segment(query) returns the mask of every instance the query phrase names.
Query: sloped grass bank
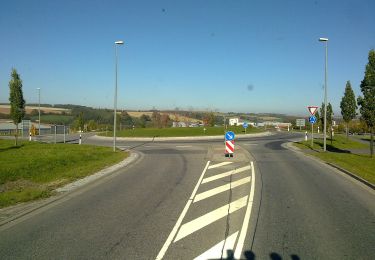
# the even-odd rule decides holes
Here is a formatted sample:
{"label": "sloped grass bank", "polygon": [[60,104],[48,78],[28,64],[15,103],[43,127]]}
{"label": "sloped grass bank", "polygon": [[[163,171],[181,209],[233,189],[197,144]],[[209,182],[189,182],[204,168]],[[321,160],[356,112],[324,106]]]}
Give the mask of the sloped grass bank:
{"label": "sloped grass bank", "polygon": [[330,139],[327,139],[327,152],[323,152],[323,140],[319,139],[315,141],[313,147],[311,147],[311,140],[307,141],[299,142],[295,143],[295,145],[304,151],[322,160],[336,165],[347,170],[360,177],[368,181],[373,184],[375,184],[375,157],[371,158],[366,152],[369,150],[368,145],[358,142],[351,140],[347,140],[346,137],[340,136],[335,136],[331,146]]}
{"label": "sloped grass bank", "polygon": [[15,204],[20,202],[24,202],[50,196],[56,188],[73,181],[94,173],[106,167],[119,162],[126,158],[129,154],[119,151],[114,153],[110,147],[100,147],[88,145],[62,144],[49,144],[33,142],[21,142],[19,146],[15,148],[13,140],[0,140],[0,208]]}

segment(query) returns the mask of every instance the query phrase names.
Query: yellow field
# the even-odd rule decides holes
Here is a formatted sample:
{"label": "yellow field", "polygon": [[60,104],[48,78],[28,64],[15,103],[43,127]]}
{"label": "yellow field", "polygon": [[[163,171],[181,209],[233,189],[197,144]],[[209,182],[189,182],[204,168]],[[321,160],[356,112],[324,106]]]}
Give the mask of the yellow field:
{"label": "yellow field", "polygon": [[[59,108],[49,107],[41,107],[40,110],[46,113],[61,114],[62,112],[66,112],[67,113],[71,111],[68,109]],[[9,114],[10,112],[10,106],[8,105],[0,105],[0,113],[5,114]],[[27,115],[28,114],[31,113],[32,110],[37,110],[40,108],[36,106],[27,106],[25,107]]]}

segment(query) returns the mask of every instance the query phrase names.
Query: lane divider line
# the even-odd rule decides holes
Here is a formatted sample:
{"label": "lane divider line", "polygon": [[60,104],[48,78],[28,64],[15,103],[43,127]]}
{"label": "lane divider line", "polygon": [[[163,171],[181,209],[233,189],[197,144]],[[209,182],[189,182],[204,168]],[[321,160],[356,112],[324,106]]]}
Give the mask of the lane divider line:
{"label": "lane divider line", "polygon": [[252,175],[251,178],[251,188],[248,201],[245,215],[239,237],[234,255],[234,259],[240,259],[241,257],[242,252],[245,239],[250,219],[251,215],[254,198],[255,186],[255,173],[254,164],[252,160],[251,162]]}
{"label": "lane divider line", "polygon": [[209,169],[211,169],[227,165],[233,163],[231,162],[221,162],[223,163],[219,163],[214,165],[209,166],[208,170]]}
{"label": "lane divider line", "polygon": [[198,194],[195,197],[193,203],[203,200],[210,197],[237,187],[250,182],[250,176],[249,176],[236,181],[235,181],[230,184],[229,183],[212,189]]}
{"label": "lane divider line", "polygon": [[164,256],[166,252],[173,240],[177,232],[179,227],[180,227],[183,220],[192,202],[194,197],[205,174],[209,166],[210,162],[211,161],[207,161],[207,163],[192,193],[183,210],[176,223],[168,237],[163,246],[159,252],[155,260],[161,260]]}
{"label": "lane divider line", "polygon": [[[194,259],[195,260],[219,259],[226,259],[231,256],[228,255],[228,250],[233,250],[236,239],[239,232],[238,231],[236,232],[214,246]],[[221,255],[222,251],[223,249],[223,255]]]}
{"label": "lane divider line", "polygon": [[[193,220],[182,225],[174,241],[176,242],[185,237],[195,232],[216,221],[246,206],[248,199],[247,194],[246,196],[214,210]],[[230,207],[229,213],[228,211],[228,207]]]}
{"label": "lane divider line", "polygon": [[234,174],[244,172],[242,171],[251,170],[250,165],[247,166],[233,170],[219,174],[203,179],[202,184],[206,183],[223,178],[227,177]]}

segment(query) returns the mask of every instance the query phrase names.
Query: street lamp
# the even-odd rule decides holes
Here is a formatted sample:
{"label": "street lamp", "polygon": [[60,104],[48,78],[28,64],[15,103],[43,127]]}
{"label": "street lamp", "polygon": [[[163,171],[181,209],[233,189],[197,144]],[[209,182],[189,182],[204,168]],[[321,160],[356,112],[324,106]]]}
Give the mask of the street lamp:
{"label": "street lamp", "polygon": [[37,87],[38,93],[38,100],[39,108],[38,110],[39,114],[38,129],[39,127],[38,134],[40,136],[41,127],[40,124],[41,117],[39,116],[41,115],[40,112],[40,90],[42,89],[38,88]]}
{"label": "street lamp", "polygon": [[116,151],[116,122],[117,104],[117,68],[118,64],[117,51],[117,45],[122,45],[125,43],[122,41],[115,41],[115,86],[114,103],[114,130],[113,135],[114,133],[113,140],[113,151]]}
{"label": "street lamp", "polygon": [[326,151],[326,139],[327,115],[327,69],[328,57],[327,59],[328,53],[328,38],[319,38],[320,43],[321,42],[325,42],[325,79],[324,98],[324,128],[323,132],[324,138],[324,151]]}

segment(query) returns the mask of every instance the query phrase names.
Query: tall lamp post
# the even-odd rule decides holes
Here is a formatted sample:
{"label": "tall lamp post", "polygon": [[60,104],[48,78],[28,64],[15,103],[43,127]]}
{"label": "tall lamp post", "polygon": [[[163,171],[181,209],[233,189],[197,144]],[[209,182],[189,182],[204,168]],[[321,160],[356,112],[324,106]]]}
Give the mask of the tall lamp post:
{"label": "tall lamp post", "polygon": [[114,122],[113,139],[113,151],[116,151],[116,123],[117,105],[117,72],[118,62],[117,47],[118,45],[122,45],[125,43],[122,41],[116,41],[115,44],[115,86],[114,103]]}
{"label": "tall lamp post", "polygon": [[38,88],[37,87],[38,93],[38,101],[39,107],[38,111],[39,115],[38,126],[38,134],[40,137],[41,126],[40,119],[41,121],[40,106],[40,90],[42,89]]}
{"label": "tall lamp post", "polygon": [[320,43],[321,42],[325,42],[325,79],[324,98],[324,128],[323,132],[324,140],[324,151],[326,151],[326,139],[327,117],[327,72],[328,54],[328,38],[319,38]]}

